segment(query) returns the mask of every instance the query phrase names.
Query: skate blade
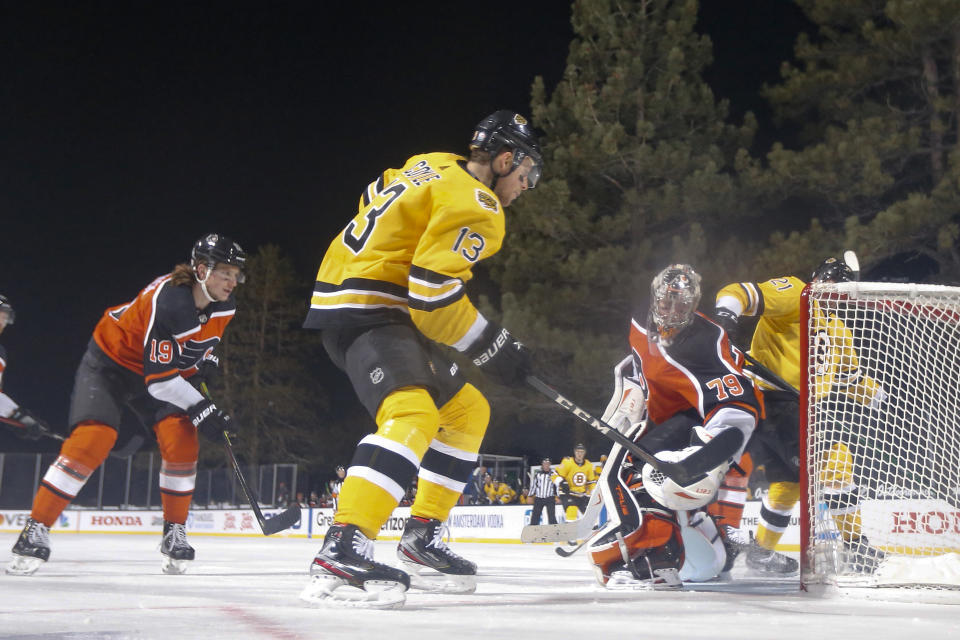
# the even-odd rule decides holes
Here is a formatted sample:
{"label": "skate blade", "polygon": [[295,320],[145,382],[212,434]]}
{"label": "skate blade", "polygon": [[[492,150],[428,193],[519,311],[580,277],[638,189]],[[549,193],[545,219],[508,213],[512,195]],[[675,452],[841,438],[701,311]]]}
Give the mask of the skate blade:
{"label": "skate blade", "polygon": [[775,567],[767,565],[751,564],[749,562],[745,563],[750,574],[758,576],[771,577],[791,577],[797,575],[799,572],[799,566],[787,569],[779,570]]}
{"label": "skate blade", "polygon": [[314,607],[329,608],[393,609],[401,608],[405,602],[405,587],[399,583],[391,581],[365,581],[363,590],[354,588],[340,589],[349,584],[345,580],[336,576],[318,574],[311,577],[310,581],[299,595],[299,599]]}
{"label": "skate blade", "polygon": [[191,561],[180,559],[173,559],[166,556],[162,556],[163,559],[161,568],[163,573],[169,575],[181,575],[185,573]]}
{"label": "skate blade", "polygon": [[12,575],[31,575],[46,561],[40,558],[25,556],[19,556],[15,555],[6,568],[5,573]]}
{"label": "skate blade", "polygon": [[462,594],[475,592],[477,584],[476,575],[467,575],[445,574],[412,562],[402,561],[403,569],[409,574],[411,588],[434,593]]}
{"label": "skate blade", "polygon": [[638,579],[628,572],[614,572],[604,586],[609,590],[622,591],[670,591],[682,589],[683,585],[679,578],[675,569],[656,570],[658,578],[642,580]]}

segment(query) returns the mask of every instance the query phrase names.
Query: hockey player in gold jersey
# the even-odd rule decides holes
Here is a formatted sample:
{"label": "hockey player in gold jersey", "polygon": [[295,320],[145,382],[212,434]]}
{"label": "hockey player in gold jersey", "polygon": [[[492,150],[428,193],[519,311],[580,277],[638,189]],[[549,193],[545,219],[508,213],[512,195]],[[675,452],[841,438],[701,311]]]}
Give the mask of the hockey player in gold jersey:
{"label": "hockey player in gold jersey", "polygon": [[[773,551],[790,522],[791,514],[800,497],[798,448],[799,408],[795,391],[775,388],[760,380],[768,413],[749,446],[755,465],[764,467],[769,489],[764,498],[757,535],[746,554],[747,567],[763,573],[788,574],[798,571],[798,563],[791,558]],[[796,277],[786,275],[760,283],[745,282],[728,284],[717,293],[715,318],[732,336],[737,333],[739,316],[759,317],[749,349],[752,357],[797,390],[800,383],[800,302],[805,283]],[[814,333],[822,337],[817,355],[819,370],[812,396],[815,401],[825,400],[830,393],[849,395],[864,403],[881,403],[885,393],[872,378],[861,374],[851,334],[839,319],[814,310]],[[835,442],[822,468],[834,497],[829,506],[847,545],[877,559],[880,553],[869,547],[861,535],[857,490],[852,471],[852,457],[846,445]],[[854,273],[845,263],[829,257],[813,273],[813,281],[840,282],[854,279]]]}
{"label": "hockey player in gold jersey", "polygon": [[586,457],[586,447],[582,444],[577,444],[574,449],[574,457],[564,457],[562,462],[554,468],[553,479],[564,506],[566,519],[573,522],[579,517],[579,513],[585,512],[589,497],[593,490],[598,476],[595,466]]}
{"label": "hockey player in gold jersey", "polygon": [[[507,331],[479,313],[464,292],[476,264],[498,252],[505,235],[505,208],[538,182],[542,163],[538,140],[525,117],[503,109],[482,120],[474,130],[469,158],[450,153],[430,153],[411,157],[401,168],[384,170],[361,194],[357,214],[330,244],[319,269],[305,327],[321,330],[324,346],[334,363],[346,372],[361,402],[376,422],[377,432],[362,438],[348,468],[332,526],[311,567],[312,580],[301,596],[307,601],[360,600],[364,606],[400,606],[407,586],[454,591],[474,590],[476,565],[452,553],[442,539],[443,524],[470,477],[489,418],[489,404],[449,357],[444,345],[463,353],[497,382],[516,386],[530,370],[528,351]],[[412,575],[373,560],[372,543],[415,475],[418,479],[418,490],[397,554]],[[437,570],[440,575],[419,575],[422,569]],[[346,584],[366,591],[335,590]]]}

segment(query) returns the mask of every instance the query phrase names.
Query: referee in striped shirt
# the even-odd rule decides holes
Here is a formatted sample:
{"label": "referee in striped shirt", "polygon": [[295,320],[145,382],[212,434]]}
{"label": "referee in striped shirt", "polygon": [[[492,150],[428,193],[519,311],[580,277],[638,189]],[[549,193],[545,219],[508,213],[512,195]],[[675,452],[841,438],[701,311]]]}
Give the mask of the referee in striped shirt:
{"label": "referee in striped shirt", "polygon": [[557,500],[557,488],[551,480],[551,462],[549,458],[544,458],[540,469],[535,472],[530,492],[534,497],[534,504],[530,522],[531,526],[540,524],[542,510],[546,507],[549,524],[556,524],[555,507]]}

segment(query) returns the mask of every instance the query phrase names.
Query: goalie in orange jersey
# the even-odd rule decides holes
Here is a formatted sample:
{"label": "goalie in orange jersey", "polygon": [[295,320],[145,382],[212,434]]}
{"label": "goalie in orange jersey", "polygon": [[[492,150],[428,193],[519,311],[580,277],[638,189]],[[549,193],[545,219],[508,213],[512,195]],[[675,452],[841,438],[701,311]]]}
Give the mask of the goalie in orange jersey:
{"label": "goalie in orange jersey", "polygon": [[15,545],[7,574],[30,575],[50,557],[49,529],[114,447],[125,408],[133,410],[143,424],[152,426],[162,458],[159,479],[164,520],[161,549],[163,573],[183,573],[195,550],[186,542],[185,525],[195,484],[199,445],[197,431],[217,441],[229,426],[230,417],[194,386],[200,365],[214,359],[213,352],[235,312],[234,290],[244,279],[245,254],[239,245],[225,236],[207,234],[194,243],[190,264],[178,264],[171,273],[158,277],[129,302],[106,310],[96,327],[76,373],[69,415],[70,434],[63,444],[58,458],[50,465],[35,496],[30,516]]}
{"label": "goalie in orange jersey", "polygon": [[599,482],[610,519],[589,546],[599,581],[609,588],[677,588],[685,581],[707,581],[730,569],[740,547],[728,532],[739,528],[743,502],[733,498],[731,488],[747,479],[738,464],[745,464],[744,449],[764,411],[762,396],[742,370],[742,354],[731,348],[726,332],[696,310],[700,300],[700,276],[687,264],[671,264],[652,280],[648,322],[631,321],[629,341],[633,353],[615,368],[615,389],[603,419],[623,434],[639,442],[663,460],[677,462],[703,448],[723,443],[725,459],[704,477],[684,487],[647,464],[626,460],[619,444],[612,449]]}

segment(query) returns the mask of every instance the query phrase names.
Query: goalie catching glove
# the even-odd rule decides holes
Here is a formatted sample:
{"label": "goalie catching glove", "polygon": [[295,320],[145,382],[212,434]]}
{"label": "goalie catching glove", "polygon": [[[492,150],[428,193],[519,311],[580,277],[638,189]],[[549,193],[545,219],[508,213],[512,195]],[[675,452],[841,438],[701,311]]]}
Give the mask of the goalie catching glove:
{"label": "goalie catching glove", "polygon": [[232,439],[236,437],[236,433],[232,429],[231,419],[229,415],[216,407],[212,400],[204,399],[188,409],[188,413],[192,423],[202,435],[215,442],[220,440],[224,431]]}
{"label": "goalie catching glove", "polygon": [[465,352],[482,371],[500,384],[507,386],[515,386],[521,384],[532,371],[531,355],[528,349],[518,341],[504,328],[490,321],[479,337]]}
{"label": "goalie catching glove", "polygon": [[[676,511],[686,511],[703,507],[714,500],[730,464],[726,462],[705,473],[703,478],[684,487],[646,463],[641,470],[643,485],[650,497],[659,504]],[[660,451],[655,454],[656,458],[669,462],[679,462],[703,448],[712,438],[702,426],[694,426],[691,441],[704,443],[703,445],[695,444],[678,451]]]}

